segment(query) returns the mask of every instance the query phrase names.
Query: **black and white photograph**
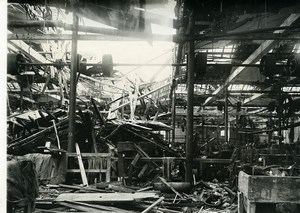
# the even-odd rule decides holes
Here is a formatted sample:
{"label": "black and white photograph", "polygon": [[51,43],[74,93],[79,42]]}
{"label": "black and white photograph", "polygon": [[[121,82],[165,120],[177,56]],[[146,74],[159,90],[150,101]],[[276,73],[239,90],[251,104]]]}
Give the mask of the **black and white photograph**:
{"label": "black and white photograph", "polygon": [[1,78],[1,158],[1,181],[0,212],[15,213],[58,213],[62,212],[137,213],[300,213],[300,1],[296,0],[6,0],[0,0],[0,24],[1,68],[7,72]]}

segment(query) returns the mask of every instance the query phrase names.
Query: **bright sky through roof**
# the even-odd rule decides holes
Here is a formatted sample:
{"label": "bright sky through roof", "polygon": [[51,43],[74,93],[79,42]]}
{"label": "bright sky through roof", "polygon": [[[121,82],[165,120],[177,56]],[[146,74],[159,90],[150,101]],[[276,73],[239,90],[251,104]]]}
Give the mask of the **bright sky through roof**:
{"label": "bright sky through roof", "polygon": [[[122,63],[141,64],[150,63],[171,64],[174,44],[172,41],[146,41],[78,41],[78,52],[84,56],[90,63],[96,63],[101,61],[103,54],[112,54],[114,64],[115,63]],[[171,76],[172,70],[172,66],[144,66],[140,67],[132,66],[119,66],[114,68],[114,69],[124,74],[131,73],[127,75],[130,79],[135,78],[135,72],[144,82],[153,81],[159,81]],[[170,1],[168,6],[152,9],[150,8],[146,10],[150,12],[170,19],[174,18],[174,11],[175,1]],[[174,35],[177,32],[170,26],[162,25],[150,23],[152,34]],[[114,29],[113,27],[103,24],[84,17],[80,17],[80,25]],[[72,22],[72,14],[70,13],[65,16],[65,22],[71,24]],[[86,33],[80,32],[78,34],[84,34]]]}

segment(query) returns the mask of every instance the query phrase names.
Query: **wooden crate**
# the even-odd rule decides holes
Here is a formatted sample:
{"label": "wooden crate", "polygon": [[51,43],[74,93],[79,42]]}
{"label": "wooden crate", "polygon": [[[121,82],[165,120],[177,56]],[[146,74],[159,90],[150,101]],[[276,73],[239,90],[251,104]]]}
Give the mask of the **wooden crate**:
{"label": "wooden crate", "polygon": [[239,194],[239,213],[243,213],[243,199],[245,202],[247,213],[256,213],[256,204],[259,203],[273,204],[278,203],[293,203],[300,204],[300,177],[294,176],[287,176],[283,177],[273,176],[261,176],[249,175],[242,171],[239,174],[238,184]]}

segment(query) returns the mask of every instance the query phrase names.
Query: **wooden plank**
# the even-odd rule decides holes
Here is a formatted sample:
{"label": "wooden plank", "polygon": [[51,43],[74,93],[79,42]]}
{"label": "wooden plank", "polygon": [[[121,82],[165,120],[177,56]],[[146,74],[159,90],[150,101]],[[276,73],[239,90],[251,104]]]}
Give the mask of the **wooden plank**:
{"label": "wooden plank", "polygon": [[146,192],[148,193],[142,192],[144,193],[64,193],[59,195],[55,200],[56,201],[77,201],[81,202],[102,203],[123,202],[131,202],[139,200],[148,199],[154,199],[158,198],[158,195],[152,192]]}
{"label": "wooden plank", "polygon": [[143,213],[147,213],[151,211],[154,207],[161,203],[164,199],[164,197],[160,197],[158,200],[153,203],[143,211],[141,212]]}
{"label": "wooden plank", "polygon": [[[202,163],[215,164],[229,164],[231,163],[231,159],[219,159],[209,158],[205,159],[199,158],[194,158],[193,161]],[[151,157],[147,156],[149,157],[142,157],[141,156],[140,161],[151,161],[160,162],[164,160],[166,158],[162,157]],[[186,159],[183,157],[167,157],[172,161],[183,161]],[[126,157],[123,159],[127,160],[131,160],[134,158],[130,157]]]}
{"label": "wooden plank", "polygon": [[80,170],[82,181],[84,186],[88,186],[87,176],[86,175],[83,163],[81,156],[80,151],[78,144],[79,143],[75,143],[75,145],[78,161]]}
{"label": "wooden plank", "polygon": [[138,178],[141,178],[144,174],[146,170],[147,170],[149,166],[148,163],[146,163],[141,170],[138,175]]}
{"label": "wooden plank", "polygon": [[63,201],[60,201],[56,202],[56,203],[62,206],[69,207],[67,208],[75,209],[82,212],[97,212],[101,213],[103,212],[107,213],[109,211],[104,210],[100,210],[89,206],[85,206],[80,204],[74,203],[70,203]]}
{"label": "wooden plank", "polygon": [[60,188],[58,187],[69,189],[82,190],[86,191],[97,192],[110,193],[110,191],[101,189],[97,189],[88,187],[85,187],[73,185],[60,184],[58,185],[46,185],[49,187]]}
{"label": "wooden plank", "polygon": [[168,183],[167,182],[164,178],[159,177],[159,178],[163,184],[164,184],[169,188],[178,196],[182,199],[184,199],[184,197],[178,192]]}
{"label": "wooden plank", "polygon": [[107,158],[106,164],[107,162],[106,175],[106,182],[110,182],[110,178],[111,174],[110,176],[111,172],[111,157]]}
{"label": "wooden plank", "polygon": [[[35,139],[48,133],[53,131],[53,126],[51,126],[47,128],[34,134],[29,136],[25,138],[20,140],[16,140],[12,142],[12,143],[8,145],[7,149],[12,152],[20,146],[27,145],[27,144],[33,142],[31,141],[35,141]],[[59,127],[67,123],[69,121],[66,119],[64,120],[62,120],[59,124],[58,122],[56,126]]]}
{"label": "wooden plank", "polygon": [[141,192],[146,191],[154,188],[152,187],[154,186],[150,186],[136,190],[136,192]]}
{"label": "wooden plank", "polygon": [[71,201],[64,201],[68,203],[78,204],[80,205],[89,207],[101,210],[103,211],[104,210],[110,212],[114,212],[119,213],[117,212],[128,213],[132,213],[132,211],[129,211],[124,209],[116,208],[118,207],[107,206],[96,204],[89,204],[81,202]]}
{"label": "wooden plank", "polygon": [[[143,151],[141,147],[136,144],[134,144],[135,147],[138,152],[139,154],[140,152],[140,155],[144,156],[148,159],[151,159],[147,153]],[[150,161],[152,164],[158,168],[160,168],[154,161]]]}
{"label": "wooden plank", "polygon": [[240,172],[238,178],[238,187],[239,191],[243,193],[246,197],[248,197],[249,187],[249,175],[244,172]]}
{"label": "wooden plank", "polygon": [[61,149],[59,136],[58,135],[57,128],[55,122],[55,120],[52,120],[53,126],[55,133],[57,141],[58,149]]}
{"label": "wooden plank", "polygon": [[67,210],[69,208],[63,207],[58,207],[60,208],[48,209],[43,209],[35,208],[35,209],[34,213],[67,213],[71,212]]}
{"label": "wooden plank", "polygon": [[[88,173],[105,173],[108,171],[105,169],[85,169],[85,172]],[[68,169],[67,172],[70,173],[81,173],[82,170],[80,169]]]}
{"label": "wooden plank", "polygon": [[[81,153],[81,157],[83,158],[92,157],[100,157],[104,158],[107,157],[111,157],[111,154],[109,153]],[[71,157],[75,157],[78,155],[75,153],[68,153],[68,156]]]}

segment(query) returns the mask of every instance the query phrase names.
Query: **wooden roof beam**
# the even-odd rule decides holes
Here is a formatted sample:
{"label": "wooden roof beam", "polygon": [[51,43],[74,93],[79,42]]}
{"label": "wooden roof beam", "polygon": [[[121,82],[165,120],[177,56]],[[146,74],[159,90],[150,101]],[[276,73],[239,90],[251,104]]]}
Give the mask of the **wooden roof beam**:
{"label": "wooden roof beam", "polygon": [[[266,40],[242,63],[245,64],[253,64],[259,61],[259,59],[273,48],[277,41],[273,40]],[[234,79],[244,71],[246,70],[246,67],[239,67],[234,70],[226,80],[224,84],[212,93],[214,94],[220,94]],[[283,27],[285,26],[289,26],[292,24],[299,18],[300,14],[292,14],[279,26]],[[212,101],[215,96],[214,96],[207,98],[203,105],[207,105],[208,103]],[[277,30],[273,32],[276,33],[282,33],[285,31],[283,30]]]}
{"label": "wooden roof beam", "polygon": [[[48,60],[42,55],[36,51],[34,49],[24,42],[19,40],[20,41],[13,40],[15,41],[8,41],[8,43],[9,43],[26,54],[28,56],[31,58],[32,58],[39,63],[52,63]],[[8,31],[9,34],[12,34],[12,32]]]}

